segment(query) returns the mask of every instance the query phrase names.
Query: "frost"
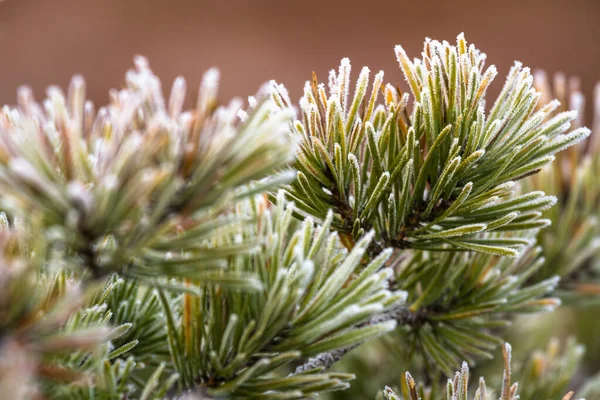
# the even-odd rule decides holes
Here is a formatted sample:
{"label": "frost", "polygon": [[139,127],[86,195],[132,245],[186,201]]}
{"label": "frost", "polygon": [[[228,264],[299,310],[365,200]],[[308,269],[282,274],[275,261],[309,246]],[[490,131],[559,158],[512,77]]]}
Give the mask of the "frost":
{"label": "frost", "polygon": [[113,174],[109,175],[105,176],[103,180],[103,185],[109,190],[113,190],[119,187],[119,180],[117,176]]}
{"label": "frost", "polygon": [[241,122],[245,122],[248,118],[248,113],[245,111],[241,109],[239,109],[237,113],[237,115]]}

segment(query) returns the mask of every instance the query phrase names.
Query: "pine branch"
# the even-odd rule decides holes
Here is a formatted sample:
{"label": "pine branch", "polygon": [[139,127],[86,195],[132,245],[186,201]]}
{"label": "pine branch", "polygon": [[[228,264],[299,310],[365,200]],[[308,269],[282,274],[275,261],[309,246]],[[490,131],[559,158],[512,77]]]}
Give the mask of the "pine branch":
{"label": "pine branch", "polygon": [[[111,104],[96,112],[92,103],[85,100],[85,83],[81,77],[74,77],[66,96],[56,87],[50,88],[43,106],[35,101],[29,88],[20,88],[17,108],[4,107],[0,121],[0,171],[1,205],[7,211],[26,220],[37,218],[52,240],[49,246],[68,249],[64,255],[99,279],[117,271],[135,278],[155,281],[149,277],[188,277],[192,269],[207,282],[218,280],[221,274],[215,272],[228,256],[252,250],[257,244],[250,242],[214,249],[222,233],[251,221],[233,220],[221,215],[235,206],[235,201],[253,194],[253,190],[263,191],[276,188],[294,176],[284,169],[293,158],[293,147],[284,131],[293,111],[276,107],[263,92],[245,112],[239,99],[225,107],[217,105],[218,72],[214,69],[206,73],[200,88],[196,109],[182,111],[187,83],[180,77],[175,80],[169,99],[164,99],[158,78],[152,73],[145,59],[137,57],[136,69],[128,72],[126,89],[111,92]],[[252,287],[256,283],[247,276],[238,276],[236,283]]]}
{"label": "pine branch", "polygon": [[[307,84],[301,101],[302,115],[292,126],[292,134],[300,141],[295,166],[298,170],[298,178],[286,187],[287,197],[297,205],[299,218],[312,216],[322,221],[330,208],[334,211],[333,228],[341,234],[349,247],[368,230],[375,229],[377,245],[372,252],[387,248],[439,251],[478,251],[496,255],[515,256],[523,246],[516,242],[500,242],[495,236],[506,238],[525,230],[546,227],[549,221],[534,213],[551,207],[557,199],[536,190],[511,199],[516,181],[535,173],[554,159],[554,154],[579,142],[589,135],[589,130],[580,128],[563,135],[576,117],[572,112],[559,113],[555,120],[544,122],[557,106],[554,102],[535,111],[540,95],[533,87],[529,70],[517,63],[510,72],[502,92],[489,112],[485,111],[485,91],[497,73],[494,66],[484,69],[485,54],[468,45],[461,34],[455,46],[429,39],[425,44],[424,59],[411,62],[400,45],[396,49],[396,54],[413,96],[412,111],[408,95],[391,85],[384,85],[382,72],[376,74],[369,97],[368,88],[370,71],[366,67],[360,72],[353,97],[350,91],[350,61],[344,58],[338,71],[330,74],[329,91],[315,79]],[[276,104],[288,105],[284,95],[273,94]],[[385,95],[382,103],[377,100],[380,90]]]}
{"label": "pine branch", "polygon": [[414,326],[421,322],[425,321],[427,318],[427,316],[423,314],[418,314],[413,311],[408,307],[401,305],[397,306],[389,309],[382,313],[371,318],[368,322],[368,324],[376,324],[387,321],[392,320],[397,321],[399,327],[400,326],[409,325]]}
{"label": "pine branch", "polygon": [[[531,278],[532,283],[556,275],[562,276],[557,295],[572,304],[597,304],[600,300],[600,222],[597,217],[600,213],[600,184],[597,177],[600,173],[600,140],[600,84],[596,84],[594,101],[593,132],[586,140],[558,154],[556,162],[543,169],[540,174],[527,178],[524,182],[524,190],[541,190],[557,196],[557,207],[544,212],[544,216],[552,221],[552,225],[538,234],[537,239],[543,249],[545,261],[539,272]],[[541,106],[551,101],[551,96],[557,96],[562,104],[558,111],[576,110],[578,117],[573,123],[578,127],[583,124],[585,99],[579,88],[577,79],[567,79],[561,74],[554,75],[553,86],[543,71],[539,71],[534,74],[534,83],[543,95]]]}
{"label": "pine branch", "polygon": [[[369,91],[369,69],[362,69],[351,96],[350,63],[346,58],[330,75],[328,91],[315,75],[305,88],[299,120],[292,122],[293,106],[284,87],[273,82],[244,108],[238,99],[223,107],[217,104],[218,73],[212,69],[204,76],[195,109],[183,112],[187,83],[178,77],[165,100],[158,80],[144,59],[138,57],[122,91],[112,91],[110,104],[97,111],[85,98],[85,83],[75,76],[66,95],[53,86],[42,103],[36,103],[30,89],[20,88],[17,107],[4,107],[0,113],[0,204],[9,216],[0,213],[0,392],[19,400],[36,397],[100,400],[116,398],[303,398],[348,387],[354,375],[328,371],[343,356],[365,342],[386,335],[390,347],[396,341],[436,369],[450,374],[459,361],[493,357],[492,351],[503,342],[499,333],[518,314],[552,310],[561,303],[553,295],[561,277],[595,270],[597,223],[584,221],[597,207],[596,163],[588,149],[598,150],[596,138],[583,145],[588,133],[572,111],[560,110],[557,102],[541,101],[529,70],[515,63],[495,104],[486,110],[485,92],[496,74],[495,67],[484,68],[485,55],[459,35],[456,45],[427,39],[421,60],[411,61],[399,45],[395,52],[411,91],[411,97],[376,74]],[[563,357],[564,371],[549,366],[547,355],[538,356],[528,368],[533,383],[520,395],[551,396],[565,388],[559,384],[572,371],[581,354],[570,347]],[[538,231],[555,221],[560,244],[569,242],[564,254],[574,259],[558,267],[552,265],[561,259]],[[467,400],[468,368],[466,363],[447,387],[450,398]],[[505,370],[501,399],[516,399],[517,387],[510,382],[510,348],[505,346]],[[550,171],[561,177],[555,181],[544,174],[557,154],[566,149],[562,165]],[[418,398],[415,381],[407,375],[411,398]],[[566,210],[564,215],[550,207],[557,202]],[[563,178],[575,170],[574,180]]]}
{"label": "pine branch", "polygon": [[339,390],[347,387],[352,375],[320,371],[308,371],[301,375],[282,375],[281,367],[298,361],[303,356],[312,356],[354,346],[390,331],[397,325],[391,320],[366,325],[371,317],[402,302],[405,295],[402,291],[389,291],[387,282],[392,270],[383,267],[391,252],[385,252],[364,266],[362,261],[372,235],[365,235],[349,253],[342,247],[336,235],[329,232],[333,216],[328,217],[323,226],[317,226],[309,219],[300,224],[293,216],[294,205],[285,201],[281,191],[274,206],[268,207],[261,198],[245,203],[238,213],[257,217],[257,226],[232,233],[226,243],[242,240],[244,236],[264,238],[257,252],[231,258],[230,269],[255,273],[260,278],[261,290],[253,291],[222,290],[219,286],[198,287],[198,282],[188,281],[189,289],[197,288],[197,295],[187,294],[169,297],[162,289],[158,292],[166,322],[173,365],[181,377],[181,386],[187,389],[206,388],[210,396],[280,396],[303,397],[326,390]]}
{"label": "pine branch", "polygon": [[[517,400],[559,399],[568,400],[573,398],[574,392],[567,392],[569,384],[576,372],[578,364],[582,358],[582,347],[570,339],[564,348],[561,355],[557,340],[552,340],[545,351],[536,351],[527,359],[513,367],[511,346],[506,342],[503,347],[504,368],[501,380],[495,383],[500,386],[499,390],[492,391],[487,385],[484,379],[480,377],[473,399],[480,400],[488,399],[492,392],[500,392],[500,400]],[[427,388],[415,381],[409,372],[404,373],[405,379],[400,392],[402,397],[389,387],[385,388],[382,394],[385,400],[435,400],[443,397],[449,400],[467,400],[471,398],[469,392],[471,374],[467,363],[463,362],[461,369],[455,373],[453,377],[448,379],[444,387],[435,386]],[[518,382],[512,383],[515,376],[519,377]]]}
{"label": "pine branch", "polygon": [[[501,93],[491,108],[486,112],[485,92],[496,74],[495,66],[484,68],[485,55],[459,35],[456,46],[433,40],[426,40],[422,60],[411,61],[399,45],[396,54],[414,99],[411,105],[408,95],[391,85],[384,85],[382,72],[376,75],[369,93],[369,68],[361,69],[353,95],[350,90],[350,62],[344,58],[338,71],[330,72],[329,90],[314,77],[306,86],[301,102],[301,119],[294,122],[290,133],[300,141],[295,166],[298,170],[297,178],[286,187],[286,198],[297,205],[297,218],[312,217],[322,221],[330,208],[334,211],[332,226],[349,250],[368,230],[376,233],[368,252],[371,259],[385,249],[394,248],[394,257],[410,256],[398,265],[392,282],[409,293],[409,312],[419,317],[402,325],[425,356],[448,374],[460,358],[491,357],[490,351],[501,342],[491,330],[509,323],[511,314],[554,309],[560,303],[556,298],[544,298],[556,288],[558,278],[552,275],[536,283],[526,282],[543,264],[539,249],[533,247],[535,233],[550,224],[550,220],[542,217],[542,212],[553,206],[557,199],[538,190],[516,192],[518,181],[535,174],[554,160],[555,154],[579,143],[589,135],[589,130],[579,127],[566,134],[577,114],[568,111],[556,113],[558,102],[538,106],[541,95],[535,90],[529,69],[517,62],[511,70]],[[273,92],[274,101],[283,106],[291,104],[285,95]],[[478,329],[485,332],[476,345],[472,339]],[[321,361],[326,364],[339,357],[324,354]],[[492,256],[515,256],[514,261],[499,260]],[[381,90],[383,101],[377,100]]]}
{"label": "pine branch", "polygon": [[359,346],[361,344],[357,344],[352,346],[333,350],[331,351],[322,353],[309,359],[304,363],[296,368],[293,375],[298,375],[313,371],[325,371],[331,368],[335,364],[342,359],[342,357]]}
{"label": "pine branch", "polygon": [[[309,359],[304,363],[295,369],[294,374],[301,374],[312,370],[325,371],[329,369],[351,351],[360,346],[360,343],[352,346],[332,350],[332,351],[322,353]],[[407,325],[415,326],[418,319],[424,319],[425,317],[411,312],[409,308],[403,305],[397,305],[379,314],[374,316],[359,326],[377,325],[389,321],[394,321],[400,327]]]}

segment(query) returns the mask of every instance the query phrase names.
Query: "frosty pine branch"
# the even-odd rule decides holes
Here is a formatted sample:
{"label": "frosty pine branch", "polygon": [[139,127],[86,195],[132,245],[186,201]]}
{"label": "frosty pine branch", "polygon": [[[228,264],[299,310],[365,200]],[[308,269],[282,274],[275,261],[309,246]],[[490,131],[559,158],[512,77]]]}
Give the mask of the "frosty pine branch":
{"label": "frosty pine branch", "polygon": [[[400,45],[394,49],[411,94],[385,82],[381,71],[371,81],[368,67],[352,83],[350,60],[344,59],[325,85],[314,76],[305,86],[298,114],[284,87],[272,81],[245,104],[236,98],[227,106],[218,104],[218,71],[209,69],[201,83],[195,107],[185,111],[186,81],[177,77],[166,99],[146,60],[138,56],[123,89],[110,91],[110,104],[97,110],[85,97],[84,79],[75,76],[66,94],[56,87],[48,88],[46,99],[38,103],[28,88],[19,89],[16,107],[5,106],[0,114],[0,369],[0,393],[16,400],[35,398],[67,399],[258,398],[305,398],[348,388],[355,375],[330,370],[346,353],[385,334],[385,342],[411,352],[418,366],[450,376],[460,363],[493,357],[502,345],[506,361],[501,399],[557,395],[574,372],[583,350],[568,344],[560,361],[569,368],[554,369],[557,350],[553,347],[533,361],[526,389],[510,384],[510,347],[503,343],[503,329],[519,314],[554,310],[562,299],[594,291],[595,286],[584,286],[579,277],[596,275],[598,223],[587,219],[597,208],[597,140],[583,141],[590,134],[573,112],[548,99],[544,81],[516,62],[495,102],[486,100],[486,91],[498,72],[493,66],[485,68],[485,55],[459,35],[456,45],[427,39],[421,59],[410,60]],[[450,399],[467,399],[468,368],[466,363],[446,387]],[[568,263],[553,264],[560,259],[548,243],[570,243]],[[409,399],[426,398],[408,373]],[[553,175],[567,176],[562,169],[577,172],[574,180],[554,182]],[[390,389],[385,390],[388,399],[400,398]],[[571,212],[559,215],[554,203]],[[484,383],[476,396],[485,397]],[[567,158],[558,167],[554,158]]]}

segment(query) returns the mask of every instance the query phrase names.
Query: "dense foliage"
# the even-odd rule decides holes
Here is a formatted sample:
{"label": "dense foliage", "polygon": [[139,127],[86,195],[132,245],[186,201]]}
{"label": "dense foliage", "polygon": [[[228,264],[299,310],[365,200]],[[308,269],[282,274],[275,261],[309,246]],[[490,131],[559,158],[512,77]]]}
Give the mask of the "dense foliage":
{"label": "dense foliage", "polygon": [[[329,370],[345,355],[366,342],[383,339],[398,362],[387,367],[407,366],[428,385],[418,385],[408,372],[401,393],[406,399],[469,399],[469,363],[494,358],[502,345],[505,360],[500,399],[570,398],[567,389],[584,349],[571,341],[559,357],[556,342],[518,367],[521,388],[511,382],[510,346],[504,343],[505,328],[519,315],[555,310],[561,299],[595,301],[599,285],[584,280],[598,278],[600,186],[597,182],[599,139],[585,140],[589,133],[575,113],[550,100],[547,84],[517,62],[510,71],[499,97],[490,102],[485,93],[497,73],[494,66],[485,67],[485,55],[459,35],[456,45],[427,39],[421,59],[411,60],[399,45],[395,50],[411,94],[385,82],[381,71],[371,81],[369,68],[363,68],[353,84],[349,59],[344,59],[325,85],[312,75],[296,110],[284,87],[272,81],[246,102],[236,99],[226,106],[218,104],[218,71],[208,70],[201,84],[195,108],[184,111],[186,82],[177,77],[166,100],[159,80],[140,56],[127,74],[124,89],[110,91],[110,104],[97,110],[86,98],[83,78],[74,77],[66,94],[56,87],[48,88],[46,99],[38,104],[28,88],[19,89],[16,107],[5,106],[0,115],[0,353],[0,393],[12,399],[304,398],[348,388],[354,374]],[[449,376],[462,361],[466,361],[441,394],[440,376]],[[486,399],[493,395],[482,380],[473,398]],[[379,394],[389,400],[401,398],[390,388]],[[596,393],[593,381],[581,392]]]}

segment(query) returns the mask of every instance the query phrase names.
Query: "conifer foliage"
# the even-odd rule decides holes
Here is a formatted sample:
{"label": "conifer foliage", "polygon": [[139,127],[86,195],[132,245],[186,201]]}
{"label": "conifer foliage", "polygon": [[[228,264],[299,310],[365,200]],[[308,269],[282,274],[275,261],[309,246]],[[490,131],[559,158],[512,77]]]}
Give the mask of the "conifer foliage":
{"label": "conifer foliage", "polygon": [[[571,304],[598,303],[600,292],[600,186],[598,178],[600,174],[600,83],[597,83],[592,101],[593,111],[593,132],[586,140],[558,154],[556,161],[536,175],[531,176],[525,183],[523,190],[542,190],[557,196],[557,206],[544,211],[546,217],[552,221],[552,225],[538,233],[538,240],[544,252],[544,264],[536,276],[538,280],[554,275],[562,276],[558,294]],[[575,125],[582,126],[584,118],[585,98],[579,88],[579,81],[574,78],[567,80],[563,74],[555,75],[551,84],[545,73],[539,71],[534,76],[534,83],[544,95],[542,103],[550,103],[552,94],[562,101],[557,111],[575,110],[578,117],[573,121]]]}
{"label": "conifer foliage", "polygon": [[[236,99],[224,107],[218,100],[218,71],[209,69],[201,83],[195,108],[183,111],[187,84],[177,77],[167,98],[145,59],[137,57],[123,89],[110,91],[110,104],[97,110],[85,97],[84,79],[75,76],[66,94],[52,86],[39,104],[28,88],[19,89],[16,107],[4,106],[0,116],[0,393],[12,399],[130,399],[305,398],[348,388],[354,374],[328,370],[349,351],[381,336],[405,346],[425,370],[451,374],[460,362],[491,358],[502,344],[506,361],[501,399],[517,399],[517,387],[510,384],[510,349],[501,336],[516,314],[553,310],[561,302],[554,294],[562,274],[572,279],[596,252],[597,233],[583,221],[585,210],[574,219],[584,232],[573,246],[586,249],[585,257],[564,269],[549,269],[543,229],[556,219],[549,210],[558,200],[533,176],[555,159],[556,154],[586,139],[590,130],[581,126],[569,129],[577,113],[559,110],[559,102],[542,100],[529,69],[515,63],[497,100],[486,99],[486,90],[496,75],[495,67],[485,67],[485,55],[459,35],[456,45],[427,39],[421,59],[410,60],[400,45],[394,50],[410,90],[409,94],[363,68],[354,84],[349,60],[344,59],[325,85],[314,76],[306,85],[297,111],[283,86],[272,81],[245,103]],[[576,199],[558,197],[569,209],[597,198],[586,171],[579,173]],[[467,399],[469,370],[466,362],[447,388],[449,399]],[[408,373],[409,399],[427,398]],[[567,372],[542,374],[545,379],[571,377],[575,366]],[[532,379],[527,394],[544,387]],[[474,398],[487,398],[483,382]],[[386,399],[400,398],[390,389],[385,390]],[[565,388],[556,385],[549,397]]]}

